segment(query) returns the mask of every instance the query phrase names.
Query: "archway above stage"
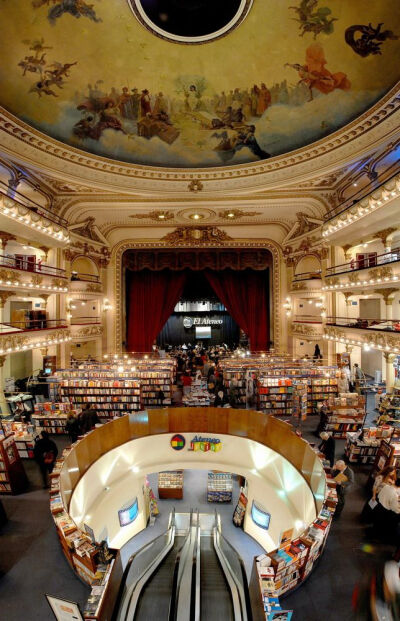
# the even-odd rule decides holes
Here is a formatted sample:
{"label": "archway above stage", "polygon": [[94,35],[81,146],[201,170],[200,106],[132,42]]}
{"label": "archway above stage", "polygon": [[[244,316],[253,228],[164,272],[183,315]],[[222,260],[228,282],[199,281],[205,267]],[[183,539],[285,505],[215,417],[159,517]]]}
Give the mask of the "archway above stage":
{"label": "archway above stage", "polygon": [[249,337],[251,346],[254,351],[264,351],[270,348],[270,318],[271,314],[270,301],[272,297],[270,284],[270,269],[273,265],[272,253],[266,249],[214,249],[210,248],[180,249],[127,250],[124,254],[122,263],[125,277],[126,339],[126,351],[150,351],[152,344],[173,310],[181,295],[185,281],[190,277],[190,271],[203,271],[207,279],[218,297],[233,318]]}

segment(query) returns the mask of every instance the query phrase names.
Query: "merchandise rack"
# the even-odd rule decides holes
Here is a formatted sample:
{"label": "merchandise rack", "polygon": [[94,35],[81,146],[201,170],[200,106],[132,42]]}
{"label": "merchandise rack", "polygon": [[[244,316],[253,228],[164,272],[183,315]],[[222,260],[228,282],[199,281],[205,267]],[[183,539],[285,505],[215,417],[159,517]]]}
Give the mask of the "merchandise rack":
{"label": "merchandise rack", "polygon": [[363,428],[366,415],[366,402],[365,397],[361,396],[356,393],[341,393],[336,397],[331,395],[327,403],[331,409],[331,414],[329,414],[326,431],[331,432],[333,437],[337,439],[345,439],[348,432],[356,432]]}
{"label": "merchandise rack", "polygon": [[232,502],[232,488],[233,490],[232,473],[213,471],[208,472],[207,487],[207,502]]}
{"label": "merchandise rack", "polygon": [[158,473],[158,495],[160,499],[183,499],[183,470],[177,470],[175,471],[166,471]]}

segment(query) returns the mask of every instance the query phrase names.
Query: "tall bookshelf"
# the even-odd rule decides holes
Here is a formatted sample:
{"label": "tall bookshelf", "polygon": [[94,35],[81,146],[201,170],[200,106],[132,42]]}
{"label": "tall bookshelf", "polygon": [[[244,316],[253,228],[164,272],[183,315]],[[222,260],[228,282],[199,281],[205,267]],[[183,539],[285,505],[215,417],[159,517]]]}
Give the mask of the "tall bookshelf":
{"label": "tall bookshelf", "polygon": [[363,428],[366,412],[365,397],[354,393],[342,393],[336,397],[331,395],[328,402],[331,412],[329,415],[326,430],[331,433],[334,438],[339,439],[345,439],[348,432],[356,432]]}
{"label": "tall bookshelf", "polygon": [[141,409],[141,392],[139,380],[119,378],[115,376],[111,376],[98,379],[78,378],[62,379],[60,386],[60,391],[62,400],[80,408],[88,404],[94,409],[101,420],[106,420],[137,411]]}
{"label": "tall bookshelf", "polygon": [[6,436],[0,437],[0,493],[15,494],[21,493],[26,489],[28,482],[24,468],[13,435],[8,435]]}
{"label": "tall bookshelf", "polygon": [[233,482],[231,473],[214,471],[208,472],[207,485],[207,502],[214,502],[223,503],[232,501]]}

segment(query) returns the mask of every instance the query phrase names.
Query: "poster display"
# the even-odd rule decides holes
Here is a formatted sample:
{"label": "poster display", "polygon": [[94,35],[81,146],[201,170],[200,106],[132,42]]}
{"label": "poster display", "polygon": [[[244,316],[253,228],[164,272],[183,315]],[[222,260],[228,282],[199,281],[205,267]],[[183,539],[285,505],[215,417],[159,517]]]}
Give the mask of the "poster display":
{"label": "poster display", "polygon": [[46,598],[50,606],[57,621],[84,621],[78,605],[77,603],[62,599],[46,594]]}

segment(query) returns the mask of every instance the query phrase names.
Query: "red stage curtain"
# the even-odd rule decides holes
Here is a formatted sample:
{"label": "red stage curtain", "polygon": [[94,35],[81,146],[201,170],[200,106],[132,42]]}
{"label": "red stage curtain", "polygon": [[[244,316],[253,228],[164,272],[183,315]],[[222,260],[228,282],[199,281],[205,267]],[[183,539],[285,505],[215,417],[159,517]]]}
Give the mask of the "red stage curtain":
{"label": "red stage curtain", "polygon": [[251,351],[265,351],[269,349],[269,306],[268,283],[268,271],[258,271],[249,270],[239,271],[233,271],[228,269],[219,272],[206,270],[205,275],[219,298],[233,318],[249,337]]}
{"label": "red stage curtain", "polygon": [[181,296],[186,276],[186,272],[174,272],[167,270],[157,271],[143,270],[141,271],[127,271],[127,351],[140,352],[150,352],[156,338],[174,309]]}

